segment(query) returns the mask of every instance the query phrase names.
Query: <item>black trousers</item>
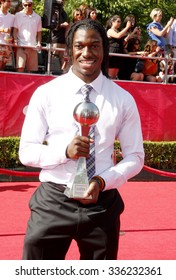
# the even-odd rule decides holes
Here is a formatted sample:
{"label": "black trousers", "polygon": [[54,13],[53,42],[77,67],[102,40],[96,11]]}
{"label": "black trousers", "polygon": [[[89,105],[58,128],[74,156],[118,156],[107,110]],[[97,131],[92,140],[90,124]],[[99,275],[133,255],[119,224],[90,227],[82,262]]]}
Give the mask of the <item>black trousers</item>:
{"label": "black trousers", "polygon": [[80,254],[80,259],[84,260],[89,259],[96,260],[117,259],[120,225],[120,215],[124,209],[124,204],[122,198],[117,190],[110,190],[100,193],[98,201],[96,204],[84,205],[77,201],[66,196],[63,192],[63,186],[53,183],[41,183],[30,199],[29,206],[31,211],[31,215],[28,222],[28,226],[24,242],[23,257],[24,260],[63,260],[73,239],[77,242]]}

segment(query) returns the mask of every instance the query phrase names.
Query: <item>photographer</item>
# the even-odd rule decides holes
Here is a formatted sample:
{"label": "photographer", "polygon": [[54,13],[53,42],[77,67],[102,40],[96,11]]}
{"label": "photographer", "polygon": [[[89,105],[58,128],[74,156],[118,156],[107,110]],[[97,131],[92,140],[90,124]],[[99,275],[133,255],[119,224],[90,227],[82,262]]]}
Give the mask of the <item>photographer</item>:
{"label": "photographer", "polygon": [[130,14],[126,16],[123,22],[122,27],[124,28],[129,20],[131,22],[131,26],[128,30],[128,31],[125,35],[125,43],[127,44],[129,39],[135,36],[136,37],[140,40],[141,40],[141,29],[137,24],[137,20],[135,16],[136,15]]}
{"label": "photographer", "polygon": [[[126,35],[126,34],[131,27],[131,21],[128,21],[123,29],[121,29],[121,17],[118,15],[112,15],[108,20],[106,24],[106,29],[107,35],[109,42],[109,52],[112,53],[118,54],[121,53],[125,53],[125,43],[124,39]],[[114,56],[110,56],[109,59],[109,72],[108,72],[111,79],[117,79],[119,70],[122,67],[123,63],[123,57]]]}

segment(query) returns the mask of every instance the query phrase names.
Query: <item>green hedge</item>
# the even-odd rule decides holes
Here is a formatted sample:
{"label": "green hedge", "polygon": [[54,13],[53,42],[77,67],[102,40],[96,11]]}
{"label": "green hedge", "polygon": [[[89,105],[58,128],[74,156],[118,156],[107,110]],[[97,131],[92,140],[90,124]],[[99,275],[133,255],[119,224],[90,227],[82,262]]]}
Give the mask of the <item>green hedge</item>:
{"label": "green hedge", "polygon": [[[146,166],[154,168],[163,170],[167,170],[176,169],[176,141],[169,142],[163,141],[160,142],[144,141],[145,161]],[[115,146],[117,162],[121,160],[121,157],[119,153],[120,149],[120,147],[119,142],[115,142]]]}
{"label": "green hedge", "polygon": [[[171,169],[176,169],[176,142],[172,141],[173,142],[158,142],[144,141],[145,159],[145,165],[146,165],[153,168],[160,169],[168,170]],[[20,137],[4,137],[0,139],[0,168],[15,168],[22,167],[22,165],[19,160],[18,153]],[[116,155],[117,161],[121,161],[121,156],[119,152],[120,151],[120,147],[119,142],[116,141],[114,146],[115,146]]]}
{"label": "green hedge", "polygon": [[22,165],[19,160],[18,154],[19,144],[20,138],[18,137],[2,137],[4,138],[0,138],[0,168],[15,168],[21,166],[23,166]]}

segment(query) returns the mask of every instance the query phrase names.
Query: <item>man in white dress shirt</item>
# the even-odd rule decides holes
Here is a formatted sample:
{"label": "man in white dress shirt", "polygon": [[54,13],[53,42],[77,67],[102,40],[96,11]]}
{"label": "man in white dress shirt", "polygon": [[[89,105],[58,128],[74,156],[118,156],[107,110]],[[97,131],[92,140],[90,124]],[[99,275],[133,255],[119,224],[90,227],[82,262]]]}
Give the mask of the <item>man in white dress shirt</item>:
{"label": "man in white dress shirt", "polygon": [[[87,19],[73,24],[66,38],[69,57],[72,65],[69,72],[38,88],[32,96],[22,130],[19,153],[22,164],[41,168],[40,177],[41,184],[33,195],[30,201],[31,216],[29,222],[24,244],[23,259],[64,259],[73,238],[77,242],[81,260],[90,259],[117,259],[120,224],[120,216],[124,208],[124,203],[117,189],[129,179],[139,173],[143,166],[144,160],[143,142],[139,114],[133,97],[127,92],[108,78],[108,43],[105,30],[99,22]],[[90,101],[97,105],[101,114],[95,128],[95,173],[89,182],[88,189],[85,193],[83,198],[71,198],[65,195],[65,189],[73,184],[78,157],[89,157],[89,149],[92,139],[77,133],[73,112],[76,105],[82,101],[83,97],[80,89],[86,84],[91,85],[93,89],[90,93]],[[123,158],[118,164],[114,165],[112,157],[115,139],[119,139],[121,146]]]}

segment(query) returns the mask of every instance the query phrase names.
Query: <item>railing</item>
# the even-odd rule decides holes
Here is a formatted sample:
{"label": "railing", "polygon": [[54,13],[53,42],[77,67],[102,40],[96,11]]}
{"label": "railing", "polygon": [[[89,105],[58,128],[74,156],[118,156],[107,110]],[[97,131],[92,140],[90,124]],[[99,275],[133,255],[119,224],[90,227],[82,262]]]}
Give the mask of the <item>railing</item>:
{"label": "railing", "polygon": [[[151,57],[139,55],[133,55],[125,54],[121,54],[109,53],[110,56],[122,57],[133,58],[137,58],[142,60],[145,59],[156,60],[161,61],[165,61],[165,73],[163,83],[167,84],[168,82],[168,78],[169,76],[167,72],[168,67],[168,63],[169,61],[176,62],[176,58],[169,58],[165,56],[163,57]],[[174,76],[176,79],[176,72]]]}
{"label": "railing", "polygon": [[[15,176],[20,177],[38,177],[40,172],[38,171],[24,171],[12,170],[0,168],[0,174]],[[165,170],[160,170],[146,166],[145,164],[142,169],[150,173],[151,173],[164,177],[172,178],[176,179],[176,173],[164,171]]]}
{"label": "railing", "polygon": [[[168,78],[169,76],[167,72],[168,64],[169,61],[176,62],[176,58],[169,58],[165,56],[163,57],[151,57],[139,55],[135,55],[115,53],[109,53],[109,56],[121,57],[142,59],[143,61],[144,59],[157,60],[159,61],[164,60],[165,62],[165,73],[163,83],[167,84],[168,82]],[[50,44],[46,44],[46,46],[42,46],[41,48],[28,46],[25,46],[25,48],[28,48],[38,50],[39,53],[43,51],[46,51],[47,53],[47,60],[46,71],[45,71],[48,76],[53,75],[51,71],[51,64],[52,52],[54,51],[65,52],[65,49],[63,48],[54,48],[53,49],[52,44],[48,43]],[[7,46],[11,47],[12,52],[14,52],[14,48],[19,48],[23,46],[20,46],[12,44],[0,44],[0,46]],[[173,75],[176,79],[176,74],[174,75]]]}

